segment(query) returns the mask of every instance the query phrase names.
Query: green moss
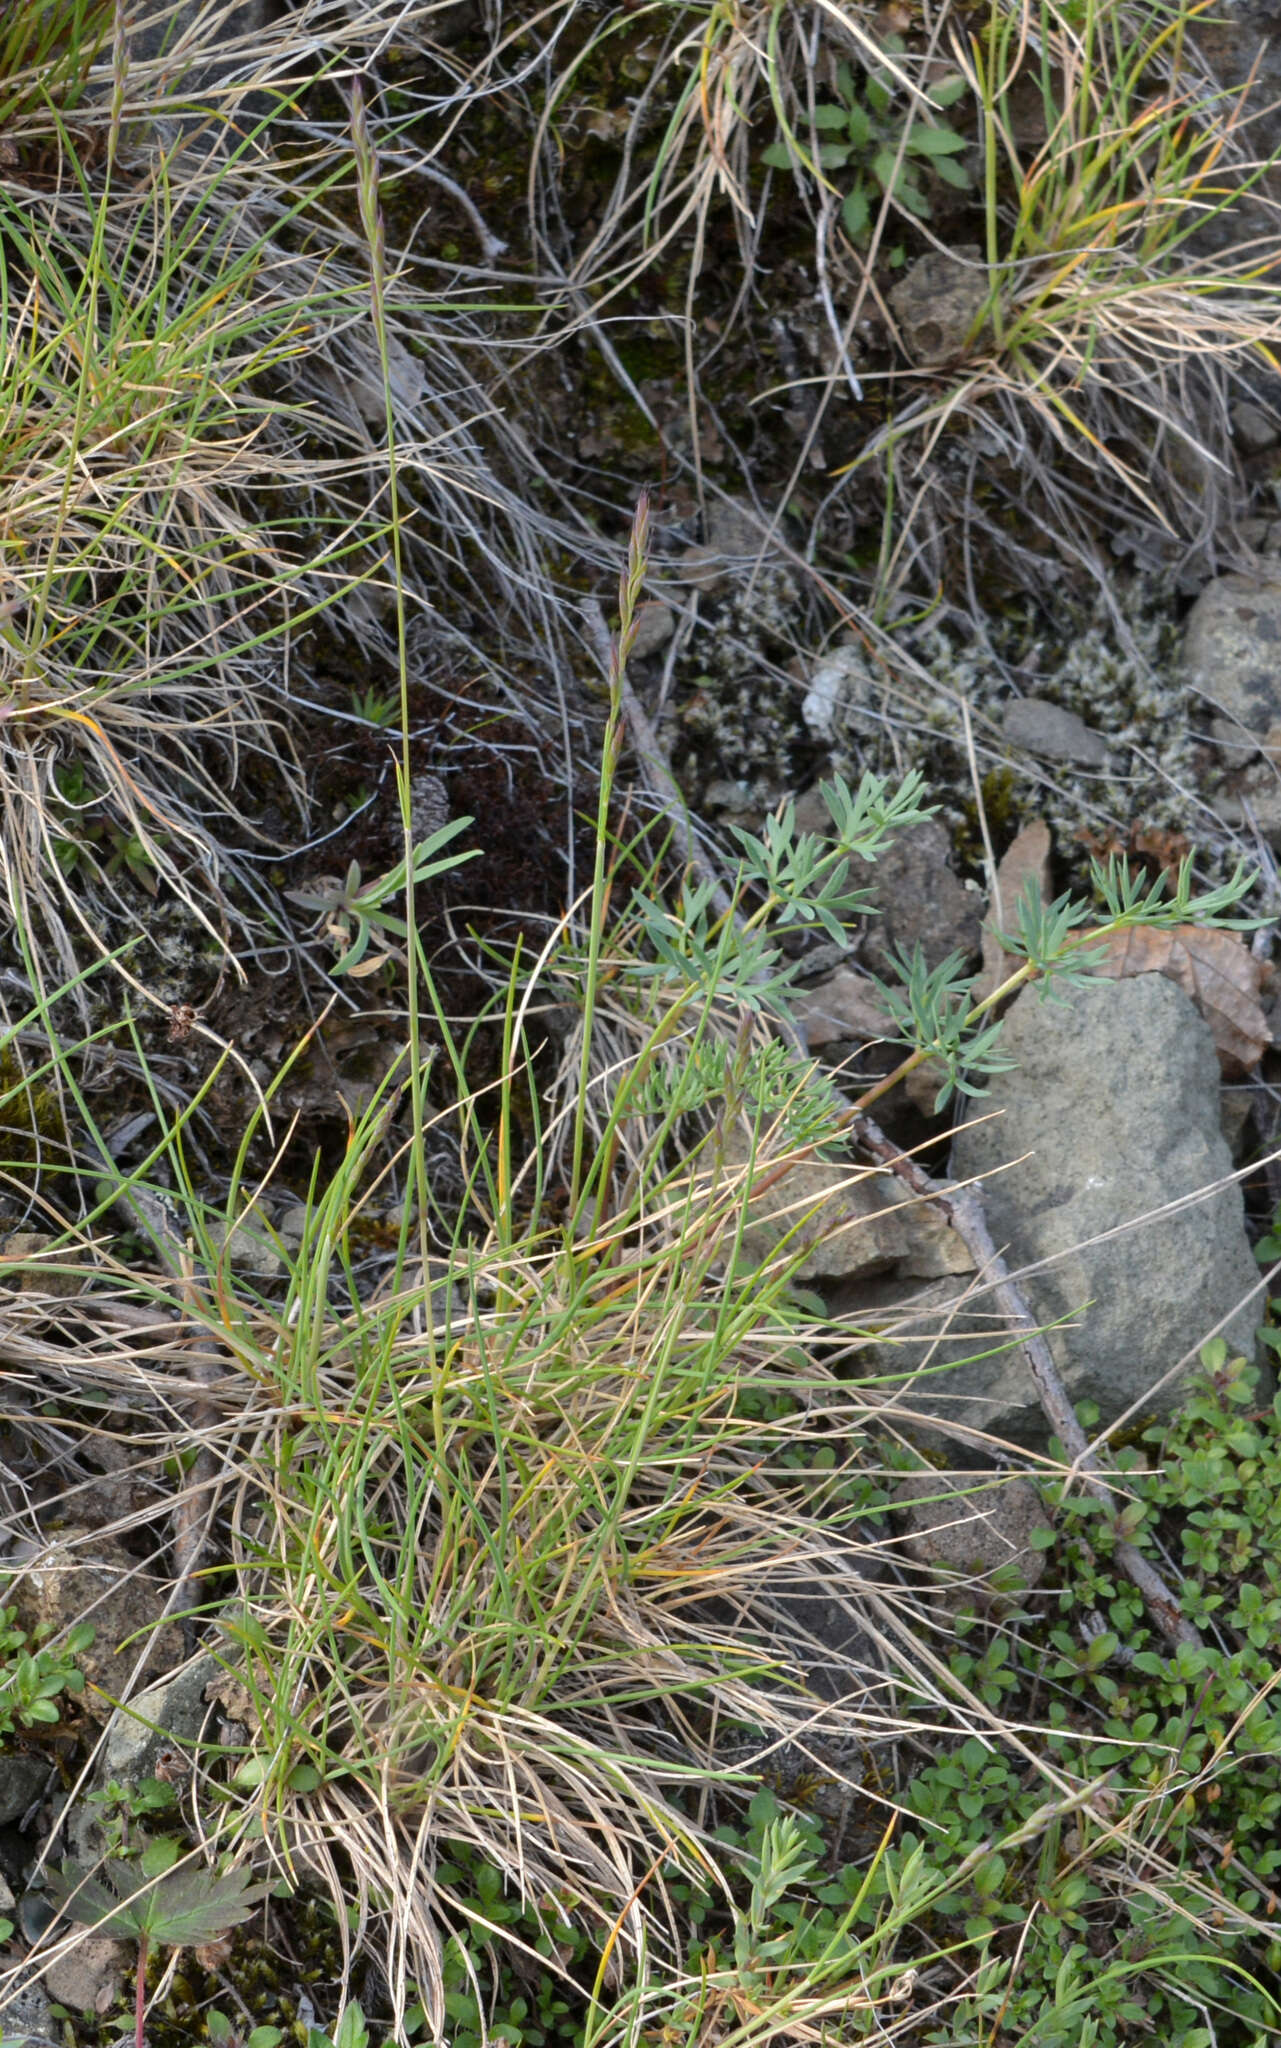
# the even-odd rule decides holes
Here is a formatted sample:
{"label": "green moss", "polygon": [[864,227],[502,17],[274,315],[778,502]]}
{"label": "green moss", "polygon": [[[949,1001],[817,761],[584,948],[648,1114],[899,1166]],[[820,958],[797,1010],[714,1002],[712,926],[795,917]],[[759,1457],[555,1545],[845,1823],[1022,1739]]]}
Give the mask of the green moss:
{"label": "green moss", "polygon": [[60,1094],[50,1077],[31,1079],[12,1041],[0,1046],[0,1141],[5,1165],[33,1165],[53,1155],[62,1161],[69,1154],[70,1138]]}

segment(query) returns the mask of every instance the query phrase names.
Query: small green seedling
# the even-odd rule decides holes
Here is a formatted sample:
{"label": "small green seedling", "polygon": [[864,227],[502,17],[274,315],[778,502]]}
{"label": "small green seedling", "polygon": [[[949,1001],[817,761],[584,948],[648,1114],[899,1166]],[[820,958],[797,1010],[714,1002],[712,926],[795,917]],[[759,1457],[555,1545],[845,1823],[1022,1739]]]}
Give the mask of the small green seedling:
{"label": "small green seedling", "polygon": [[207,2034],[215,2048],[278,2048],[285,2035],[280,2028],[268,2025],[253,2028],[247,2035],[238,2029],[227,2015],[217,2009],[208,2013],[206,2020]]}
{"label": "small green seedling", "polygon": [[48,1631],[37,1628],[30,1636],[16,1625],[17,1611],[13,1607],[0,1608],[0,1738],[13,1734],[17,1728],[56,1724],[62,1716],[57,1702],[62,1694],[77,1695],[84,1690],[85,1678],[74,1660],[91,1646],[96,1630],[88,1623],[73,1628],[57,1647],[45,1647],[40,1640]]}
{"label": "small green seedling", "polygon": [[[846,186],[841,219],[852,241],[863,245],[870,235],[876,193],[887,194],[918,219],[929,220],[933,211],[926,177],[931,173],[952,187],[968,191],[971,181],[967,169],[956,160],[968,146],[966,138],[945,122],[924,116],[921,98],[902,106],[900,76],[887,65],[873,67],[859,80],[846,61],[836,67],[836,100],[815,105],[812,124],[825,138],[817,147],[817,167],[820,172],[853,170],[853,179],[837,181]],[[953,73],[932,86],[924,93],[924,105],[940,114],[954,105],[966,91],[966,80]],[[765,150],[763,160],[769,166],[786,169],[795,165],[799,149],[784,138]],[[902,38],[890,35],[885,41],[886,54],[897,60],[905,51]]]}
{"label": "small green seedling", "polygon": [[134,1841],[131,1822],[152,1820],[158,1814],[171,1812],[179,1802],[173,1786],[154,1777],[147,1777],[134,1786],[112,1779],[99,1789],[86,1795],[86,1803],[97,1808],[101,1818],[106,1856],[123,1858],[133,1855],[139,1844]]}
{"label": "small green seedling", "polygon": [[[287,891],[290,902],[320,913],[324,931],[340,949],[332,972],[363,978],[393,958],[404,963],[404,951],[393,940],[407,938],[407,924],[386,906],[404,899],[408,866],[404,859],[385,875],[363,884],[359,862],[351,861],[345,877],[317,877],[310,888]],[[415,885],[456,868],[480,853],[476,848],[435,857],[447,843],[474,822],[468,817],[450,821],[414,848],[412,872]],[[382,945],[370,956],[368,952],[375,930],[382,936]]]}

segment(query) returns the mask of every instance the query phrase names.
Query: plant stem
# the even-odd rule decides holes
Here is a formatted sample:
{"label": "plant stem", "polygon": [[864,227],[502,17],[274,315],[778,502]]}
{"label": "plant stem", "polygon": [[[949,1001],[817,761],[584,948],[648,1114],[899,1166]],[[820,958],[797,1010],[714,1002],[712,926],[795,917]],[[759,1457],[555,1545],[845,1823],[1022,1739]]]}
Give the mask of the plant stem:
{"label": "plant stem", "polygon": [[138,1954],[135,1999],[135,2048],[144,2048],[144,2025],[148,1944],[147,1934],[144,1928],[138,1935]]}
{"label": "plant stem", "polygon": [[584,1191],[582,1181],[592,1036],[608,899],[606,872],[610,800],[622,744],[624,716],[623,690],[627,662],[636,636],[639,604],[648,562],[649,538],[649,494],[640,493],[629,538],[628,557],[620,582],[620,627],[611,649],[608,679],[609,705],[602,748],[586,972],[583,995],[582,1049],[572,1147],[570,1229],[575,1227]]}

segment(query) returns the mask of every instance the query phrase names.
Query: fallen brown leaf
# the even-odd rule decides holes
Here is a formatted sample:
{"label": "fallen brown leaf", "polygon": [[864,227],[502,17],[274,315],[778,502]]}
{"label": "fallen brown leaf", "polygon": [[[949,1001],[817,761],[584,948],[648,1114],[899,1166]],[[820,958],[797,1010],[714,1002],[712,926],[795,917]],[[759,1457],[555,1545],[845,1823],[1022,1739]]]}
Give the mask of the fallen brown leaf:
{"label": "fallen brown leaf", "polygon": [[1154,878],[1163,871],[1173,883],[1182,862],[1191,850],[1191,843],[1184,835],[1167,828],[1148,827],[1134,822],[1123,835],[1112,828],[1105,832],[1094,832],[1086,828],[1079,829],[1074,836],[1093,858],[1104,864],[1111,858],[1128,860],[1132,867],[1137,864]]}
{"label": "fallen brown leaf", "polygon": [[1161,930],[1138,927],[1116,934],[1103,943],[1103,957],[1094,971],[1111,979],[1156,971],[1175,981],[1194,1001],[1211,1028],[1223,1073],[1234,1077],[1253,1068],[1273,1039],[1258,996],[1269,973],[1266,963],[1256,958],[1238,933],[1187,926]]}

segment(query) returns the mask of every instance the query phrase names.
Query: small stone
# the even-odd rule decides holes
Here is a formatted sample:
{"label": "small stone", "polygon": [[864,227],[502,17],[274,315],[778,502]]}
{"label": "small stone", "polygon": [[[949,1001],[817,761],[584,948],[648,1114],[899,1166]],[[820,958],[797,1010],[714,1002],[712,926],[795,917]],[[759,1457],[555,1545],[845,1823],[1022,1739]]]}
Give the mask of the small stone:
{"label": "small stone", "polygon": [[1249,400],[1242,400],[1231,406],[1230,417],[1234,440],[1246,455],[1265,453],[1275,447],[1281,437],[1281,425],[1270,411]]}
{"label": "small stone", "polygon": [[875,982],[850,967],[842,967],[821,982],[801,992],[793,1003],[796,1020],[805,1035],[807,1047],[811,1052],[837,1041],[894,1038],[897,1029],[885,1008]]}
{"label": "small stone", "polygon": [[446,784],[439,775],[425,773],[413,777],[410,784],[410,828],[413,842],[417,845],[445,827],[450,821],[451,808]]}
{"label": "small stone", "polygon": [[708,506],[706,542],[687,548],[678,560],[679,581],[710,595],[726,595],[750,571],[764,552],[766,561],[777,560],[778,549],[773,543],[766,545],[767,522],[737,501],[714,501]]}
{"label": "small stone", "polygon": [[894,1487],[893,1497],[907,1527],[902,1549],[921,1563],[972,1579],[988,1580],[1000,1573],[1031,1589],[1044,1575],[1046,1552],[1032,1540],[1051,1527],[1034,1486],[1017,1477],[993,1482],[943,1472],[909,1476]]}
{"label": "small stone", "polygon": [[839,730],[840,713],[865,705],[869,692],[868,676],[860,651],[852,647],[838,647],[814,665],[806,677],[806,689],[801,706],[802,719],[811,732],[821,739],[832,739]]}
{"label": "small stone", "polygon": [[863,948],[864,957],[876,972],[897,979],[891,956],[895,950],[911,956],[918,945],[931,969],[952,953],[967,960],[980,954],[982,901],[960,881],[950,865],[951,847],[947,831],[933,818],[897,834],[885,852],[858,877],[876,905],[878,914],[871,920]]}
{"label": "small stone", "polygon": [[1222,1087],[1220,1097],[1220,1125],[1235,1164],[1240,1165],[1244,1160],[1251,1135],[1255,1088],[1248,1084]]}
{"label": "small stone", "polygon": [[678,580],[694,589],[713,595],[721,594],[731,587],[732,577],[724,557],[720,551],[705,544],[698,544],[685,550],[678,560]]}
{"label": "small stone", "polygon": [[184,1653],[181,1628],[163,1617],[170,1581],[155,1577],[116,1540],[84,1526],[60,1529],[55,1540],[38,1547],[28,1541],[15,1545],[6,1562],[17,1574],[6,1597],[17,1607],[19,1624],[29,1632],[39,1627],[55,1637],[82,1620],[95,1628],[94,1643],[76,1659],[88,1682],[79,1700],[84,1712],[105,1721],[134,1678],[135,1666],[150,1674],[181,1664]]}
{"label": "small stone", "polygon": [[737,824],[749,825],[751,821],[759,821],[764,815],[758,798],[751,785],[743,780],[720,777],[709,782],[704,791],[702,809],[709,814],[729,815]]}
{"label": "small stone", "polygon": [[18,1231],[8,1235],[0,1248],[0,1284],[16,1288],[20,1293],[56,1296],[72,1296],[82,1291],[85,1279],[72,1272],[58,1269],[81,1263],[83,1255],[73,1246],[63,1245],[46,1260],[43,1256],[56,1241],[50,1233]]}
{"label": "small stone", "polygon": [[387,369],[385,383],[382,361],[372,349],[361,362],[354,375],[343,380],[363,421],[374,429],[385,429],[387,396],[389,390],[395,414],[410,411],[418,404],[426,387],[426,366],[395,336],[390,334],[387,338]]}
{"label": "small stone", "polygon": [[990,296],[990,277],[977,245],[963,245],[953,252],[933,252],[918,259],[888,297],[906,352],[913,362],[928,366],[952,362],[974,344],[974,332]]}
{"label": "small stone", "polygon": [[49,1997],[44,1987],[42,1966],[39,1962],[28,1960],[34,1974],[31,1981],[17,1983],[0,2001],[0,2035],[7,2042],[32,2048],[32,2044],[54,2043],[62,2040],[61,2026],[53,2017]]}
{"label": "small stone", "polygon": [[114,2002],[126,1962],[126,1947],[122,1941],[86,1934],[68,1951],[51,1961],[45,1972],[45,1984],[50,1995],[58,2003],[83,2013],[104,2014]]}
{"label": "small stone", "polygon": [[225,1249],[228,1260],[234,1269],[250,1278],[269,1280],[278,1278],[285,1268],[279,1253],[268,1237],[265,1226],[260,1223],[242,1223],[229,1230],[224,1219],[213,1219],[207,1226],[211,1243],[219,1250]]}
{"label": "small stone", "polygon": [[670,606],[655,598],[642,604],[637,612],[635,638],[631,650],[632,658],[639,661],[647,660],[662,650],[672,638],[676,629],[676,614]]}
{"label": "small stone", "polygon": [[745,565],[757,560],[765,546],[767,531],[772,521],[737,500],[714,498],[709,503],[707,514],[707,545]]}
{"label": "small stone", "polygon": [[813,833],[823,837],[831,837],[835,830],[831,814],[821,792],[821,785],[814,784],[794,799],[794,822],[797,831]]}
{"label": "small stone", "polygon": [[1246,769],[1232,778],[1227,788],[1214,795],[1211,801],[1216,814],[1229,829],[1235,831],[1257,832],[1272,847],[1281,849],[1281,778],[1276,767],[1269,761]]}
{"label": "small stone", "polygon": [[288,1206],[282,1212],[277,1225],[277,1231],[283,1243],[291,1249],[300,1245],[307,1231],[310,1212],[305,1204],[296,1203]]}
{"label": "small stone", "polygon": [[104,1782],[112,1779],[133,1788],[152,1775],[164,1751],[192,1746],[203,1737],[212,1713],[206,1696],[226,1674],[224,1666],[211,1654],[201,1654],[154,1684],[112,1715],[107,1730],[99,1771]]}
{"label": "small stone", "polygon": [[1209,582],[1193,605],[1184,630],[1182,666],[1188,685],[1210,712],[1227,721],[1225,731],[1238,745],[1255,735],[1262,737],[1281,721],[1281,579],[1235,571]]}
{"label": "small stone", "polygon": [[1002,717],[1003,734],[1008,743],[1050,759],[1069,761],[1096,768],[1106,765],[1108,748],[1103,737],[1091,729],[1073,712],[1046,700],[1035,698],[1013,699],[1005,708]]}
{"label": "small stone", "polygon": [[354,1123],[365,1115],[380,1092],[381,1083],[373,1079],[339,1074],[335,1086],[335,1094],[349,1112]]}
{"label": "small stone", "polygon": [[20,1822],[22,1818],[41,1797],[50,1782],[50,1765],[39,1757],[14,1753],[0,1756],[0,1826],[8,1826]]}
{"label": "small stone", "polygon": [[[762,1264],[786,1241],[787,1252],[805,1251],[793,1277],[802,1281],[848,1282],[894,1271],[906,1277],[933,1277],[972,1270],[972,1258],[937,1206],[912,1197],[888,1175],[810,1159],[798,1161],[779,1181],[751,1200],[742,1245],[746,1257]],[[730,1166],[747,1164],[747,1144],[740,1134],[726,1149]],[[759,1170],[764,1178],[773,1169],[763,1164]]]}

